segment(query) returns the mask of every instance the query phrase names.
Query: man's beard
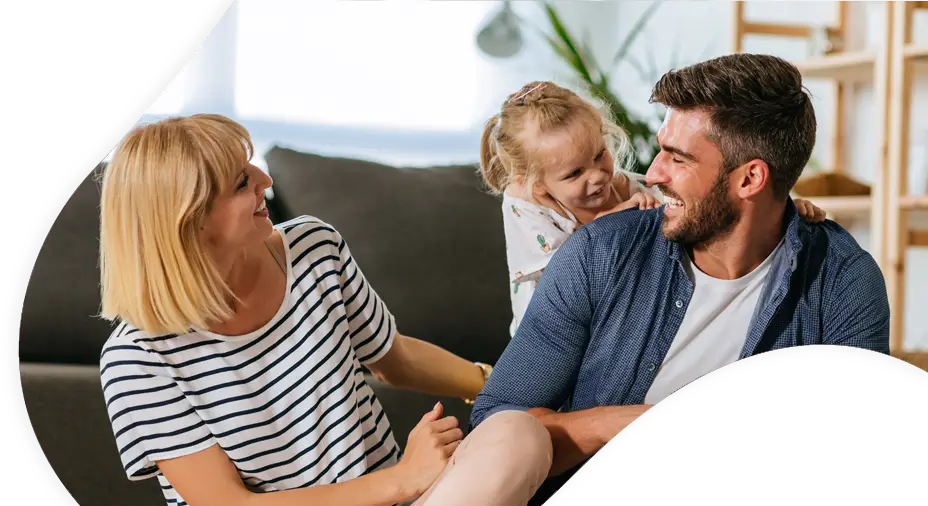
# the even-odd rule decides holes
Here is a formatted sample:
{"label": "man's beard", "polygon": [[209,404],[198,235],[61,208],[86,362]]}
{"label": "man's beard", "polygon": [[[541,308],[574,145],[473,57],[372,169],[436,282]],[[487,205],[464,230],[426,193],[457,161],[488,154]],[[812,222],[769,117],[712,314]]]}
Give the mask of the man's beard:
{"label": "man's beard", "polygon": [[[709,192],[704,198],[693,204],[693,209],[684,204],[684,215],[679,218],[679,223],[674,227],[665,219],[662,225],[662,232],[667,240],[681,243],[687,246],[696,246],[707,242],[717,237],[729,233],[739,218],[737,210],[728,195],[729,185],[727,171],[720,171],[720,175]],[[665,195],[675,198],[680,198],[663,185],[659,185],[658,189]]]}

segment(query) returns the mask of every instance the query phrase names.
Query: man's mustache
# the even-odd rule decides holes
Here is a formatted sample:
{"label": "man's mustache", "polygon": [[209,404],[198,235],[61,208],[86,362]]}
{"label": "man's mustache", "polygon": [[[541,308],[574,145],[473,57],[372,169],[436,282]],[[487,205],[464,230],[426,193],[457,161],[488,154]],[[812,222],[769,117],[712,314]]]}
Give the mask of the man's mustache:
{"label": "man's mustache", "polygon": [[672,191],[666,186],[662,184],[655,185],[664,196],[680,200],[683,200],[676,193]]}

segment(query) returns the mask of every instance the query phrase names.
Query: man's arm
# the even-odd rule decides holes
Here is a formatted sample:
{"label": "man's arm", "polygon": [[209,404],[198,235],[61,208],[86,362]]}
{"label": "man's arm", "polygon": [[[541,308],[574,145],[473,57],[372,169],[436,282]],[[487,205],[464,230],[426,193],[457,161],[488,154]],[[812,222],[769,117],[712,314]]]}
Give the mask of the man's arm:
{"label": "man's arm", "polygon": [[574,387],[589,340],[594,303],[589,281],[596,273],[589,257],[589,234],[582,228],[555,254],[545,271],[518,330],[499,360],[483,391],[478,397],[472,413],[471,423],[474,427],[496,412],[511,409],[526,411],[535,416],[549,429],[554,447],[554,461],[551,474],[557,474],[572,467],[593,454],[646,408],[639,406],[611,406],[566,413],[558,413]]}
{"label": "man's arm", "polygon": [[527,411],[545,425],[551,435],[554,452],[554,458],[549,475],[554,476],[570,469],[592,456],[610,441],[617,434],[651,407],[647,405],[631,405],[629,406],[602,406],[574,412],[559,413],[545,408],[534,408]]}
{"label": "man's arm", "polygon": [[852,346],[882,353],[889,354],[889,338],[890,312],[885,281],[879,267],[869,254],[862,253],[840,268],[825,302],[823,343],[828,344]]}

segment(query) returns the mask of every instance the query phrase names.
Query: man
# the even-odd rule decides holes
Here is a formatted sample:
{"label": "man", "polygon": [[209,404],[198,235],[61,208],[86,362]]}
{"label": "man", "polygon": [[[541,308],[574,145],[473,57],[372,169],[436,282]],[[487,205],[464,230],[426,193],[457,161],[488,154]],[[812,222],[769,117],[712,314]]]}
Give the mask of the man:
{"label": "man", "polygon": [[[506,409],[526,410],[541,420],[551,433],[555,451],[551,474],[564,479],[649,407],[699,377],[742,358],[775,349],[808,344],[849,345],[888,354],[889,309],[884,280],[872,257],[842,228],[830,220],[813,225],[799,218],[789,193],[809,159],[815,142],[816,124],[813,107],[795,66],[770,55],[734,54],[666,73],[653,89],[651,101],[668,107],[666,118],[657,135],[661,150],[647,172],[647,183],[658,188],[667,199],[662,209],[614,213],[584,226],[557,253],[548,266],[521,325],[476,401],[471,422],[474,427],[491,414]],[[548,495],[560,482],[551,478],[548,489],[535,497]]]}

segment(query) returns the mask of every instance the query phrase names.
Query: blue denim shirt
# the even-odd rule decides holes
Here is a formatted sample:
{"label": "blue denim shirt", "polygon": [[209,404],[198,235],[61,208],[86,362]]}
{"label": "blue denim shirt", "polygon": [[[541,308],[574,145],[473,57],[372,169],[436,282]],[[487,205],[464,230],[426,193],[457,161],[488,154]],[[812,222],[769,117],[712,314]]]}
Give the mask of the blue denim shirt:
{"label": "blue denim shirt", "polygon": [[[662,234],[663,208],[644,211],[633,210],[612,214],[585,225],[552,257],[521,323],[472,410],[471,425],[476,426],[497,410],[539,407],[568,411],[581,410],[603,405],[641,405],[679,328],[695,288],[680,259],[686,254],[681,244],[666,240]],[[873,258],[842,228],[830,220],[812,225],[798,216],[794,203],[788,202],[784,217],[785,235],[783,247],[774,259],[751,322],[741,358],[776,349],[809,344],[849,345],[889,354],[889,305],[884,279]]]}

